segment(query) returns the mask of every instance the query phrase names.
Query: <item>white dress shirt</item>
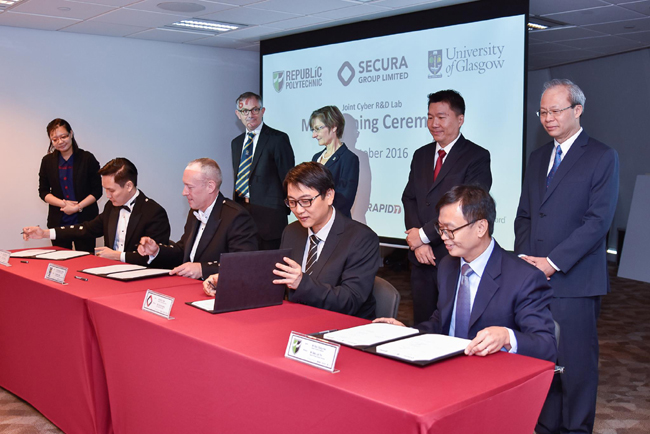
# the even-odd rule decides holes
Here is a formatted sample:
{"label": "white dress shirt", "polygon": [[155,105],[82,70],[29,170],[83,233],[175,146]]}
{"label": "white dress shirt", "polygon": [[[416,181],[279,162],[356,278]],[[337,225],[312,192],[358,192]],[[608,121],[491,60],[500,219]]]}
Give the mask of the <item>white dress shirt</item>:
{"label": "white dress shirt", "polygon": [[114,250],[121,252],[120,257],[120,262],[125,262],[125,254],[124,249],[126,233],[128,226],[129,221],[135,204],[136,199],[139,194],[139,190],[136,188],[136,192],[132,198],[125,204],[131,211],[130,213],[124,209],[120,208],[113,249]]}
{"label": "white dress shirt", "polygon": [[190,254],[189,258],[190,262],[194,262],[194,258],[200,241],[205,228],[211,213],[216,202],[216,197],[210,206],[206,208],[205,212],[199,210],[195,212],[195,216],[197,213],[200,218],[201,223]]}

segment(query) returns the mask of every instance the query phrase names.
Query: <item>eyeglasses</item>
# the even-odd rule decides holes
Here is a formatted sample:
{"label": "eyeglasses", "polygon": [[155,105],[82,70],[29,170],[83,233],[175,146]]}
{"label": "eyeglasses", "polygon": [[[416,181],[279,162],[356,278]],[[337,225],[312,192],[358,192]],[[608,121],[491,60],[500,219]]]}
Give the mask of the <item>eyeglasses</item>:
{"label": "eyeglasses", "polygon": [[468,226],[471,225],[477,221],[477,220],[471,222],[459,227],[455,229],[449,229],[441,228],[439,222],[434,222],[434,227],[436,231],[442,238],[443,234],[447,239],[452,240],[455,238],[455,232]]}
{"label": "eyeglasses", "polygon": [[285,199],[285,202],[284,200],[286,206],[292,209],[299,205],[303,208],[309,208],[314,200],[322,194],[319,194],[310,199],[301,199],[297,200],[291,199]]}
{"label": "eyeglasses", "polygon": [[252,112],[254,115],[258,115],[260,113],[261,109],[260,107],[255,107],[251,109],[239,109],[238,112],[243,115],[245,116],[249,116],[247,115]]}
{"label": "eyeglasses", "polygon": [[65,140],[69,139],[70,135],[69,132],[68,134],[64,134],[60,136],[56,137],[51,137],[50,139],[53,144],[55,144],[61,141],[65,141]]}
{"label": "eyeglasses", "polygon": [[557,116],[562,112],[568,109],[573,108],[577,105],[571,105],[567,107],[562,109],[541,110],[537,112],[536,111],[537,116],[541,118],[546,118],[550,113],[554,118]]}
{"label": "eyeglasses", "polygon": [[321,131],[323,129],[328,127],[324,125],[323,125],[312,128],[311,131],[313,133],[317,133]]}

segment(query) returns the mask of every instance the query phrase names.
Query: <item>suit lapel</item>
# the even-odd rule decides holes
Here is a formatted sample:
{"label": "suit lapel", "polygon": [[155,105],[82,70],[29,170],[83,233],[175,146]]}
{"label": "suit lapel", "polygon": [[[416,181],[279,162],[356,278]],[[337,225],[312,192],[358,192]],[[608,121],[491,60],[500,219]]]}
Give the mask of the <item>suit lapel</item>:
{"label": "suit lapel", "polygon": [[478,287],[477,292],[471,312],[469,326],[468,330],[471,330],[472,327],[484,312],[492,298],[499,288],[499,285],[496,280],[501,275],[502,251],[499,245],[495,242],[493,251],[486,265]]}
{"label": "suit lapel", "polygon": [[440,273],[438,280],[441,283],[440,288],[454,288],[454,290],[445,301],[440,310],[440,319],[442,327],[442,334],[449,334],[451,319],[455,302],[460,272],[460,259],[456,258],[452,259],[452,266],[445,269],[444,273]]}
{"label": "suit lapel", "polygon": [[335,250],[339,242],[343,235],[345,227],[345,223],[342,215],[338,214],[335,218],[322,250],[317,260],[312,269],[311,275],[317,277],[322,270],[324,266],[327,262]]}
{"label": "suit lapel", "polygon": [[[558,186],[558,185],[566,175],[585,152],[588,139],[588,135],[583,131],[575,141],[563,159],[556,172],[542,201],[543,204]],[[549,156],[549,162],[550,160],[550,154]]]}
{"label": "suit lapel", "polygon": [[423,159],[424,169],[423,173],[426,178],[426,184],[427,192],[433,188],[433,183],[434,165],[436,144],[434,142],[425,148],[425,154]]}
{"label": "suit lapel", "polygon": [[234,173],[235,179],[237,178],[239,165],[240,165],[244,139],[246,135],[245,133],[235,138],[235,145],[232,156]]}
{"label": "suit lapel", "polygon": [[[454,145],[444,161],[440,170],[438,176],[431,186],[430,190],[434,189],[438,184],[440,184],[447,174],[451,172],[453,167],[456,163],[456,162],[460,161],[465,149],[465,140],[461,133],[458,140]],[[431,171],[431,179],[433,179],[433,167]],[[435,157],[435,147],[434,149],[434,159]]]}
{"label": "suit lapel", "polygon": [[[200,240],[194,258],[194,262],[201,262],[198,260],[206,249],[216,233],[221,221],[221,214],[224,198],[220,192],[214,206],[211,212]],[[190,251],[191,253],[191,246]]]}
{"label": "suit lapel", "polygon": [[[140,240],[132,240],[134,232],[141,218],[142,214],[142,209],[147,199],[143,192],[141,190],[138,196],[135,201],[134,207],[131,213],[127,227],[125,238],[124,246],[124,250],[130,249],[130,245],[136,245]],[[138,241],[134,244],[133,241]]]}
{"label": "suit lapel", "polygon": [[263,125],[255,147],[255,149],[251,166],[250,177],[253,174],[257,165],[260,160],[260,156],[264,149],[268,140],[269,135],[267,129],[266,125]]}
{"label": "suit lapel", "polygon": [[106,234],[108,242],[107,248],[113,249],[115,244],[116,237],[117,223],[119,216],[120,209],[113,206],[110,201],[106,204],[110,204],[111,209],[110,210],[108,221],[108,233]]}
{"label": "suit lapel", "polygon": [[537,166],[536,170],[539,170],[537,177],[540,201],[542,201],[546,193],[546,183],[548,167],[549,161],[554,148],[554,142],[551,142],[541,153],[540,159],[542,163]]}

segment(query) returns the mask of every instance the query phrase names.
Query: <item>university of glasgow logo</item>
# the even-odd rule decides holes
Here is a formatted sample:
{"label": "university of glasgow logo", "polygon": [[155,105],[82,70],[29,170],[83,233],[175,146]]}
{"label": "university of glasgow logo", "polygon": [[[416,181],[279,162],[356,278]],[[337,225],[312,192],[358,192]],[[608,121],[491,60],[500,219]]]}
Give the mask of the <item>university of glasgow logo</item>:
{"label": "university of glasgow logo", "polygon": [[352,81],[356,74],[354,69],[351,64],[347,61],[345,61],[340,68],[337,75],[340,81],[344,86],[348,86]]}
{"label": "university of glasgow logo", "polygon": [[428,52],[428,67],[431,73],[436,77],[440,77],[439,73],[442,67],[442,49],[434,50]]}
{"label": "university of glasgow logo", "polygon": [[284,86],[284,71],[277,71],[273,72],[273,84],[274,88],[278,93],[282,91]]}

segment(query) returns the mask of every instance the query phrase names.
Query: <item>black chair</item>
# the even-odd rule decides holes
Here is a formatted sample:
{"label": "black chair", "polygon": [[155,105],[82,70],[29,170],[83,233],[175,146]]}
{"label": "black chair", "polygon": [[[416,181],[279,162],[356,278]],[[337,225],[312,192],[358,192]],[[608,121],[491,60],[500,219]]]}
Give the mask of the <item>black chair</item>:
{"label": "black chair", "polygon": [[375,277],[373,289],[373,294],[376,301],[376,317],[385,317],[396,318],[401,297],[399,293],[392,284],[380,277]]}

